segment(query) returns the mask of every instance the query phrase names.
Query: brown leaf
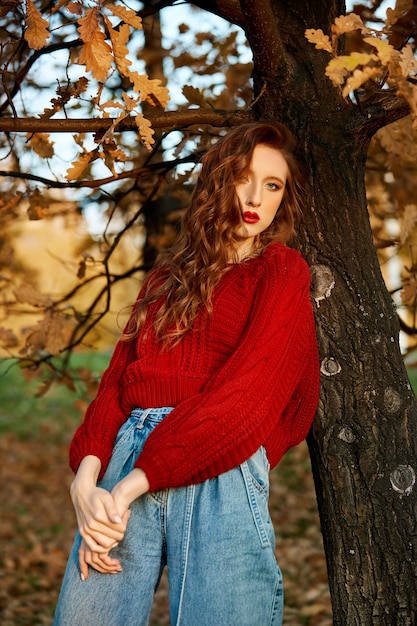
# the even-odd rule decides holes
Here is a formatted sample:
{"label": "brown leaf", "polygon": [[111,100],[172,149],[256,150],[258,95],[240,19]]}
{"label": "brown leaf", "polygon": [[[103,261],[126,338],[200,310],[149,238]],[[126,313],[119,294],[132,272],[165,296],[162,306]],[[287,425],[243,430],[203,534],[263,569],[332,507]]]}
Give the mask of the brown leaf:
{"label": "brown leaf", "polygon": [[365,33],[369,33],[370,31],[363,23],[361,19],[358,15],[352,13],[346,16],[340,15],[342,16],[336,18],[332,27],[332,32],[337,36],[356,30],[359,30]]}
{"label": "brown leaf", "polygon": [[346,84],[342,91],[342,96],[347,97],[349,93],[358,89],[366,82],[380,73],[380,67],[366,67],[362,70],[356,69],[351,76],[347,79]]}
{"label": "brown leaf", "polygon": [[24,36],[30,48],[38,50],[44,47],[50,36],[48,29],[49,25],[48,21],[44,19],[32,1],[33,0],[26,0],[27,8],[26,23],[27,27]]}
{"label": "brown leaf", "polygon": [[4,0],[1,2],[0,9],[0,18],[4,17],[8,14],[7,13],[16,9],[19,3],[19,0]]}
{"label": "brown leaf", "polygon": [[71,167],[67,171],[65,177],[69,181],[76,180],[81,177],[84,172],[92,161],[93,159],[93,153],[90,152],[86,153],[82,153],[76,161],[72,162]]}
{"label": "brown leaf", "polygon": [[326,74],[335,85],[341,85],[349,74],[355,70],[359,65],[366,66],[369,62],[378,60],[378,56],[365,53],[354,52],[353,54],[339,56],[331,60],[327,66],[325,72]]}
{"label": "brown leaf", "polygon": [[78,31],[83,42],[87,42],[91,41],[94,37],[96,31],[99,27],[98,16],[98,7],[94,7],[87,10],[85,16],[79,19],[78,22],[79,26]]}
{"label": "brown leaf", "polygon": [[82,14],[83,6],[82,2],[80,0],[76,0],[78,1],[71,2],[67,5],[66,9],[71,13],[76,15],[80,15]]}
{"label": "brown leaf", "polygon": [[16,298],[17,302],[29,304],[36,307],[42,307],[50,305],[51,303],[50,299],[35,288],[31,285],[26,283],[22,283],[21,285],[13,290],[13,292]]}
{"label": "brown leaf", "polygon": [[39,220],[45,218],[45,209],[49,208],[49,203],[37,188],[31,194],[29,198],[29,207],[27,211],[28,216],[30,220]]}
{"label": "brown leaf", "polygon": [[414,302],[417,297],[417,280],[411,280],[406,284],[405,284],[400,293],[402,303],[405,304]]}
{"label": "brown leaf", "polygon": [[194,87],[190,85],[185,85],[182,90],[184,96],[190,104],[193,104],[201,106],[206,106],[206,99],[203,94],[199,89]]}
{"label": "brown leaf", "polygon": [[395,24],[398,20],[411,10],[413,4],[412,0],[397,0],[394,9],[390,8],[387,8],[386,17],[386,26],[390,26]]}
{"label": "brown leaf", "polygon": [[40,157],[45,158],[52,158],[54,154],[53,144],[55,143],[49,140],[50,135],[46,133],[28,133],[27,136],[29,140],[29,145]]}
{"label": "brown leaf", "polygon": [[149,152],[152,150],[152,145],[154,144],[154,140],[153,136],[154,132],[152,128],[149,120],[147,120],[140,112],[135,118],[136,123],[139,130],[141,140]]}
{"label": "brown leaf", "polygon": [[386,40],[379,39],[378,37],[365,37],[363,41],[369,44],[377,49],[377,54],[382,64],[387,65],[394,55],[397,55],[398,53],[393,46],[389,44]]}
{"label": "brown leaf", "polygon": [[106,41],[104,33],[98,27],[96,29],[88,41],[83,44],[79,60],[79,64],[85,64],[86,70],[91,72],[95,79],[100,82],[104,82],[110,69],[113,58],[110,47]]}
{"label": "brown leaf", "polygon": [[134,90],[140,93],[141,99],[155,106],[160,105],[158,106],[166,107],[169,100],[169,92],[167,88],[162,85],[160,79],[149,79],[146,74],[141,75],[136,72],[129,72],[129,77],[134,86]]}
{"label": "brown leaf", "polygon": [[400,243],[403,245],[413,232],[417,223],[417,206],[409,204],[405,206],[404,211],[402,215],[399,220],[400,232]]}
{"label": "brown leaf", "polygon": [[333,52],[331,42],[329,36],[325,34],[321,29],[307,29],[305,32],[305,36],[307,40],[311,43],[315,44],[316,49],[323,49],[331,53]]}
{"label": "brown leaf", "polygon": [[106,8],[111,11],[111,13],[122,20],[126,24],[138,30],[142,30],[142,19],[132,10],[128,9],[123,6],[119,5],[107,5]]}
{"label": "brown leaf", "polygon": [[74,323],[72,319],[66,317],[60,313],[55,311],[50,313],[49,322],[47,329],[45,348],[50,354],[56,356],[65,348],[70,333]]}
{"label": "brown leaf", "polygon": [[11,329],[7,329],[3,327],[0,327],[0,344],[4,347],[10,348],[18,345],[18,340],[16,336],[12,330]]}
{"label": "brown leaf", "polygon": [[105,18],[113,48],[114,59],[119,72],[124,76],[129,76],[129,68],[132,63],[127,57],[128,53],[128,49],[126,45],[130,36],[130,28],[127,24],[123,24],[118,31],[114,30],[109,19]]}

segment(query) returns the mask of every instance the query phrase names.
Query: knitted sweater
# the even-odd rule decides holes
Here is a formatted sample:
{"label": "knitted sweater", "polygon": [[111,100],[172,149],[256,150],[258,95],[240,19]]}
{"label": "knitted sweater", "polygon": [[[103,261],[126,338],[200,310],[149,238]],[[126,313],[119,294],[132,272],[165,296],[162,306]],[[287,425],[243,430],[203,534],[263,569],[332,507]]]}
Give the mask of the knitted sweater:
{"label": "knitted sweater", "polygon": [[144,408],[170,406],[175,407],[150,434],[135,464],[146,472],[151,491],[201,482],[234,468],[249,458],[261,445],[265,446],[271,467],[275,466],[287,450],[304,439],[308,432],[316,410],[319,391],[319,364],[313,314],[309,296],[310,276],[308,266],[299,253],[281,244],[271,244],[262,255],[232,266],[223,276],[213,295],[213,312],[209,315],[205,310],[200,312],[192,328],[174,348],[163,349],[155,339],[151,324],[154,303],[149,309],[144,328],[134,340],[118,342],[108,368],[103,375],[96,398],[89,406],[84,420],[74,436],[70,450],[70,464],[74,472],[85,455],[96,455],[101,461],[101,477],[107,467],[118,430],[135,407]]}

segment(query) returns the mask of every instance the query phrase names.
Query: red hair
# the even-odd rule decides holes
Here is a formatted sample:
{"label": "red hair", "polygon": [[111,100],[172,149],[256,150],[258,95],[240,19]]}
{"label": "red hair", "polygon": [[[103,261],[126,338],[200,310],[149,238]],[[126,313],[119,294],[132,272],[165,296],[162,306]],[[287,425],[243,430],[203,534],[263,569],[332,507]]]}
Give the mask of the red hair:
{"label": "red hair", "polygon": [[275,122],[255,122],[238,126],[216,142],[201,160],[201,169],[189,206],[184,213],[180,237],[173,247],[161,253],[156,262],[159,271],[151,273],[147,279],[144,295],[137,307],[136,328],[123,336],[127,339],[135,336],[144,323],[148,306],[161,299],[160,306],[156,309],[153,325],[157,337],[174,346],[191,327],[202,306],[210,313],[212,292],[234,258],[236,245],[240,239],[236,232],[241,224],[241,210],[235,189],[236,184],[249,167],[255,147],[261,144],[280,151],[287,163],[288,171],[284,194],[278,211],[270,227],[255,238],[253,255],[258,255],[272,242],[286,243],[294,234],[300,218],[302,203],[302,180],[300,168],[294,156],[295,141],[291,132],[282,124]]}

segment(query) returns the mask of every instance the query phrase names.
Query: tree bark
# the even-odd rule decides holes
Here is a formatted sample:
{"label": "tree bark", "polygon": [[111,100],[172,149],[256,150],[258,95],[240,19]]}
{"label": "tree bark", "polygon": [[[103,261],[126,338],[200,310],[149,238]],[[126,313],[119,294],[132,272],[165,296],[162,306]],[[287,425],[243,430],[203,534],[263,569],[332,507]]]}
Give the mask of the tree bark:
{"label": "tree bark", "polygon": [[[316,49],[304,39],[305,28],[321,28],[329,34],[332,20],[344,12],[344,3],[335,1],[289,3],[275,0],[270,2],[275,18],[274,27],[284,53],[273,70],[266,72],[262,52],[257,53],[263,35],[261,21],[246,20],[246,32],[254,54],[254,73],[255,95],[262,93],[255,106],[258,118],[275,119],[285,122],[299,138],[299,154],[308,174],[310,195],[299,244],[311,266],[322,372],[322,390],[319,410],[309,441],[327,562],[335,626],[410,626],[417,623],[417,520],[417,489],[415,482],[417,459],[417,409],[414,395],[409,384],[398,342],[399,326],[394,306],[383,281],[373,244],[367,209],[364,180],[366,156],[370,136],[383,122],[382,117],[373,126],[354,102],[344,100],[323,73],[330,55]],[[264,26],[271,37],[271,22]]]}

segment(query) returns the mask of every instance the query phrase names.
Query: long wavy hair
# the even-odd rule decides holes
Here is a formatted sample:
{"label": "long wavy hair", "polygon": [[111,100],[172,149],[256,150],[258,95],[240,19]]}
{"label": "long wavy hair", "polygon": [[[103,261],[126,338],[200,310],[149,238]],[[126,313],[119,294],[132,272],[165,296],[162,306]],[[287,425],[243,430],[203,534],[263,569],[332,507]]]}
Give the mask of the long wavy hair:
{"label": "long wavy hair", "polygon": [[143,297],[136,306],[136,315],[124,337],[131,340],[144,325],[149,307],[154,304],[152,317],[155,335],[162,343],[174,346],[191,329],[199,311],[204,307],[209,314],[212,309],[212,295],[222,276],[238,260],[236,251],[237,245],[243,238],[236,233],[242,224],[241,209],[235,186],[249,168],[255,147],[260,144],[279,150],[286,160],[288,171],[284,194],[278,211],[269,228],[256,236],[250,257],[257,256],[272,242],[288,242],[295,233],[301,214],[303,193],[302,176],[300,167],[294,156],[295,140],[291,132],[283,124],[274,122],[254,122],[238,126],[216,142],[201,159],[201,169],[188,207],[183,215],[181,233],[177,242],[173,247],[161,253],[156,262],[157,271],[152,271],[146,280]]}

